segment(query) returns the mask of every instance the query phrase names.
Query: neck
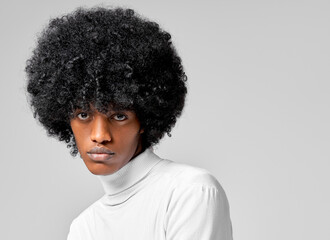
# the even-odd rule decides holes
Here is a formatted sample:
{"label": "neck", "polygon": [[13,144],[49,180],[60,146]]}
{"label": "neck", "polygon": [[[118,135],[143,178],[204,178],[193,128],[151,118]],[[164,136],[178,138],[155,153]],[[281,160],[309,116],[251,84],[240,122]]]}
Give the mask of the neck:
{"label": "neck", "polygon": [[161,160],[158,156],[154,154],[151,148],[149,148],[144,151],[141,151],[137,154],[125,165],[117,171],[111,174],[107,175],[98,175],[98,179],[99,178],[107,195],[114,195],[119,194],[132,187],[138,182],[146,176],[157,163],[161,161]]}

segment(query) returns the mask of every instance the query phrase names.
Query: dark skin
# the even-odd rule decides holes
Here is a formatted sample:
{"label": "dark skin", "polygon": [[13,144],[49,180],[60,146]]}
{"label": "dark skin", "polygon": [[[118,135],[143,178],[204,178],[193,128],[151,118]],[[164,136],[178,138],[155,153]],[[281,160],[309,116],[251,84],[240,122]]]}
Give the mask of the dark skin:
{"label": "dark skin", "polygon": [[74,117],[70,120],[70,124],[75,137],[76,142],[80,155],[89,171],[96,175],[106,175],[111,174],[117,171],[137,155],[142,152],[141,135],[144,132],[136,115],[133,111],[114,111],[110,110],[105,114],[101,113],[92,107],[90,112],[85,112],[78,109],[74,112]]}

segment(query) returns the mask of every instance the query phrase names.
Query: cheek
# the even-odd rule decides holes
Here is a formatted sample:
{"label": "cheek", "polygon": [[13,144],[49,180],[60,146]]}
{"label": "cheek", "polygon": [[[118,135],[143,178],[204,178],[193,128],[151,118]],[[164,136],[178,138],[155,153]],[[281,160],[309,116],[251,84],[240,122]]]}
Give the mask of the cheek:
{"label": "cheek", "polygon": [[75,139],[76,144],[78,148],[79,151],[81,147],[82,147],[84,142],[86,138],[86,134],[84,130],[85,129],[82,129],[76,126],[75,124],[71,124],[71,128]]}
{"label": "cheek", "polygon": [[129,127],[127,128],[122,128],[115,131],[113,131],[113,142],[119,142],[123,144],[129,144],[131,145],[137,143],[140,138],[139,128],[137,127]]}

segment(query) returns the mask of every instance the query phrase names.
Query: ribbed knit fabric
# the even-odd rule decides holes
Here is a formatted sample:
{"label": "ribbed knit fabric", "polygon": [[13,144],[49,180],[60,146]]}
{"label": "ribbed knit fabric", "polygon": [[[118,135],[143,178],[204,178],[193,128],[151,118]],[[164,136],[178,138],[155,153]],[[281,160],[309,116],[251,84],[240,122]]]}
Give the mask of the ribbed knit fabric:
{"label": "ribbed knit fabric", "polygon": [[219,183],[210,173],[203,169],[162,159],[155,155],[151,149],[147,149],[116,172],[105,176],[98,176],[105,190],[105,195],[81,213],[71,224],[68,240],[232,240],[232,234],[228,203],[225,193]]}

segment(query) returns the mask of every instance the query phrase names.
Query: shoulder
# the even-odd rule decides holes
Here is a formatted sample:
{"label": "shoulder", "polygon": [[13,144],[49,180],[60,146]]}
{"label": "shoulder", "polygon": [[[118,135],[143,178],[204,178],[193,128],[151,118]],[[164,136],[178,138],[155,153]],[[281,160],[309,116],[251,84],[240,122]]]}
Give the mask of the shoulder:
{"label": "shoulder", "polygon": [[171,189],[182,189],[189,188],[198,187],[206,189],[214,189],[220,192],[220,193],[224,193],[223,189],[219,182],[214,175],[209,172],[208,170],[194,166],[182,163],[175,162],[170,160],[163,160],[163,163],[161,167],[162,174],[164,178],[168,180],[169,185]]}
{"label": "shoulder", "polygon": [[90,224],[89,221],[92,217],[94,214],[96,208],[100,205],[99,203],[101,199],[99,199],[92,204],[81,212],[79,214],[76,218],[74,218],[71,224],[70,228],[71,230],[74,228],[80,228],[86,225],[87,226]]}
{"label": "shoulder", "polygon": [[164,203],[164,228],[169,239],[232,239],[231,234],[231,225],[228,200],[224,191],[217,179],[211,173],[205,169],[185,164],[177,163],[169,161],[164,167],[166,179],[171,179],[168,190],[168,195],[163,199]]}

